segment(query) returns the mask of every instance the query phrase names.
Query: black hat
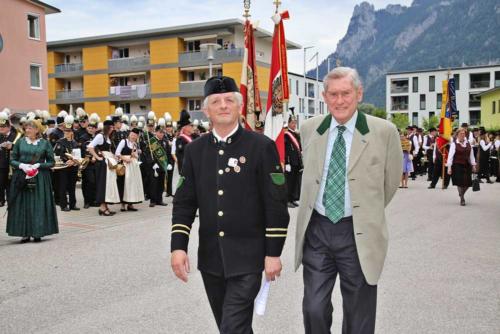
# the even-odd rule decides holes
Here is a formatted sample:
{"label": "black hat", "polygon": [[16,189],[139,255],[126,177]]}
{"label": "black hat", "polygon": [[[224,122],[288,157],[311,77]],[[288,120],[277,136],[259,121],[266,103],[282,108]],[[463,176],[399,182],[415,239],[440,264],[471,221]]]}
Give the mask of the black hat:
{"label": "black hat", "polygon": [[55,125],[56,122],[54,121],[56,120],[50,119],[48,120],[47,121],[47,125]]}
{"label": "black hat", "polygon": [[113,121],[111,120],[106,120],[103,122],[103,126],[110,126],[114,125]]}
{"label": "black hat", "polygon": [[429,132],[436,131],[437,131],[437,129],[433,127],[432,126],[429,130]]}
{"label": "black hat", "polygon": [[84,116],[80,116],[78,119],[79,122],[82,122],[88,120],[88,115],[82,115]]}
{"label": "black hat", "polygon": [[468,123],[463,123],[462,122],[461,127],[468,127]]}
{"label": "black hat", "polygon": [[178,125],[179,129],[187,125],[191,124],[190,115],[187,111],[183,109],[180,114],[180,119],[178,123]]}
{"label": "black hat", "polygon": [[121,117],[119,116],[113,116],[112,118],[112,122],[114,123],[118,122],[122,122]]}
{"label": "black hat", "polygon": [[131,131],[132,132],[138,135],[141,133],[141,130],[137,128],[132,128]]}
{"label": "black hat", "polygon": [[206,97],[213,94],[217,94],[231,92],[239,92],[239,89],[236,83],[232,78],[225,76],[216,76],[208,79],[204,87],[204,97]]}
{"label": "black hat", "polygon": [[158,126],[155,127],[155,131],[158,132],[159,131],[163,131],[163,127],[158,125]]}
{"label": "black hat", "polygon": [[62,125],[60,124],[64,123],[64,117],[59,117],[59,115],[56,119],[56,123],[59,125]]}

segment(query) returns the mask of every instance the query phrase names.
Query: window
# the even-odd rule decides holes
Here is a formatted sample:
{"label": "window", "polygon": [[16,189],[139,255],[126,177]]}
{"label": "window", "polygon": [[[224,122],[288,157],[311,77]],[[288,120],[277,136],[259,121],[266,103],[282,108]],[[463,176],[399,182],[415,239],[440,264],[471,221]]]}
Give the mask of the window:
{"label": "window", "polygon": [[0,33],[0,53],[3,49],[3,46],[4,42],[3,44],[3,39]]}
{"label": "window", "polygon": [[434,92],[435,90],[435,76],[429,76],[429,90],[430,92]]}
{"label": "window", "polygon": [[71,81],[67,81],[66,84],[66,89],[67,91],[71,91]]}
{"label": "window", "polygon": [[[495,79],[494,86],[496,87],[500,87],[500,71],[496,71],[495,74]],[[0,52],[1,50],[1,35],[0,37]]]}
{"label": "window", "polygon": [[[408,91],[409,79],[392,79],[391,82],[391,93],[395,94],[402,93],[408,93]],[[419,78],[415,78],[413,79],[417,79]],[[418,89],[418,84],[417,87]]]}
{"label": "window", "polygon": [[324,102],[320,101],[320,114],[324,114],[325,113],[324,108]]}
{"label": "window", "polygon": [[459,90],[460,88],[460,74],[454,74],[453,76],[455,80],[455,90]]}
{"label": "window", "polygon": [[391,99],[391,110],[393,111],[397,111],[408,110],[408,96],[392,96]]}
{"label": "window", "polygon": [[490,84],[490,73],[478,73],[474,74],[470,74],[470,88],[472,89],[485,88],[489,88]]}
{"label": "window", "polygon": [[39,16],[37,15],[32,14],[28,14],[27,18],[28,26],[28,34],[29,38],[36,39],[40,40],[40,33]]}
{"label": "window", "polygon": [[296,90],[296,94],[298,97],[299,93],[299,82],[300,81],[296,80],[296,87],[295,85]]}
{"label": "window", "polygon": [[188,71],[187,74],[187,81],[194,81],[195,79],[195,73],[192,71]]}
{"label": "window", "polygon": [[420,110],[425,110],[426,108],[426,96],[425,94],[421,94],[420,97]]}
{"label": "window", "polygon": [[470,93],[469,96],[469,107],[473,108],[480,107],[481,103],[480,101],[481,101],[480,97],[478,93],[474,94],[475,93]]}
{"label": "window", "polygon": [[223,45],[223,40],[224,39],[220,38],[216,40],[216,43],[222,47]]}
{"label": "window", "polygon": [[121,48],[123,49],[119,49],[119,58],[128,58],[129,56],[129,49],[127,48]]}
{"label": "window", "polygon": [[496,112],[496,101],[492,101],[492,114],[495,114]]}
{"label": "window", "polygon": [[471,110],[469,111],[470,125],[476,125],[480,124],[480,110]]}
{"label": "window", "polygon": [[315,104],[313,99],[308,99],[308,111],[309,115],[314,115],[315,113]]}
{"label": "window", "polygon": [[30,64],[30,84],[32,89],[42,89],[41,65],[37,64]]}
{"label": "window", "polygon": [[188,111],[193,111],[200,110],[201,108],[201,99],[189,99],[188,102]]}
{"label": "window", "polygon": [[308,83],[307,86],[308,97],[313,98],[315,97],[315,92],[314,83]]}
{"label": "window", "polygon": [[128,77],[122,77],[118,78],[119,87],[120,86],[127,86],[128,84]]}
{"label": "window", "polygon": [[200,41],[198,40],[194,40],[196,41],[190,41],[186,43],[186,51],[193,52],[200,51]]}
{"label": "window", "polygon": [[435,116],[435,112],[429,112],[429,120],[430,118]]}
{"label": "window", "polygon": [[437,109],[441,109],[442,107],[442,95],[443,94],[439,93],[437,95],[436,107]]}
{"label": "window", "polygon": [[299,98],[299,109],[300,113],[305,113],[304,106],[304,98]]}
{"label": "window", "polygon": [[417,91],[418,93],[418,77],[413,77],[412,80],[412,92],[416,93]]}
{"label": "window", "polygon": [[412,125],[418,126],[418,112],[413,112],[412,115]]}
{"label": "window", "polygon": [[119,107],[122,108],[124,113],[126,114],[130,114],[131,110],[130,112],[130,103],[122,103],[124,104],[119,104]]}

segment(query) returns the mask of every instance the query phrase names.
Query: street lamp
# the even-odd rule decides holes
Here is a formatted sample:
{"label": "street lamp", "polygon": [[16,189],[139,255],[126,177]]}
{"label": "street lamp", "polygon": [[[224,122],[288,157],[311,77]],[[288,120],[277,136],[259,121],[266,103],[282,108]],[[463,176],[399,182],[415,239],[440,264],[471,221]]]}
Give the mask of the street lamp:
{"label": "street lamp", "polygon": [[207,49],[207,59],[209,63],[209,77],[213,77],[212,68],[212,62],[215,58],[215,51],[221,48],[220,44],[214,43],[205,43],[200,45],[200,49],[203,50]]}
{"label": "street lamp", "polygon": [[319,107],[316,109],[317,104],[319,104],[319,52],[314,53],[316,54],[308,61],[311,62],[315,57],[316,59],[316,93],[314,99],[315,97],[315,108],[318,112],[319,115]]}

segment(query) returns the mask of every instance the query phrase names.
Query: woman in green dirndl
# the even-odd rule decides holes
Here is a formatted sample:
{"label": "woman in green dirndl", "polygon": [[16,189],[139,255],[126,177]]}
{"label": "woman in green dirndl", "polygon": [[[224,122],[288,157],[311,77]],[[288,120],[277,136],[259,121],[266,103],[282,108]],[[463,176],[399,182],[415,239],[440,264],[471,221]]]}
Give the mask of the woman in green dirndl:
{"label": "woman in green dirndl", "polygon": [[21,242],[28,242],[32,236],[35,242],[39,242],[45,236],[58,233],[58,223],[55,202],[53,197],[50,168],[54,166],[54,156],[52,148],[49,142],[41,137],[43,127],[39,120],[29,120],[26,124],[26,131],[25,136],[17,141],[12,150],[10,163],[14,169],[11,182],[8,208],[7,229],[8,235],[22,237]]}

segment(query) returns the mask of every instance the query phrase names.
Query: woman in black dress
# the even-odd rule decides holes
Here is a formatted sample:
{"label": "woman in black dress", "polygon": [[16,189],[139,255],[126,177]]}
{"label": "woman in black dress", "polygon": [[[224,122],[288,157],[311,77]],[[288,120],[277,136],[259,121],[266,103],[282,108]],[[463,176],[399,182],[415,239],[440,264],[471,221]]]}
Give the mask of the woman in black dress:
{"label": "woman in black dress", "polygon": [[460,199],[460,205],[464,207],[465,203],[464,195],[467,190],[472,184],[472,171],[476,169],[476,162],[474,156],[473,150],[469,142],[467,141],[466,136],[467,130],[464,128],[459,128],[454,139],[453,138],[450,144],[450,149],[447,162],[448,173],[452,178],[453,185],[457,186]]}
{"label": "woman in black dress", "polygon": [[487,183],[494,183],[490,179],[490,152],[494,144],[495,143],[491,142],[485,130],[481,129],[480,131],[479,150],[479,179],[485,178],[487,181]]}

